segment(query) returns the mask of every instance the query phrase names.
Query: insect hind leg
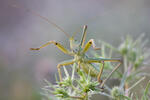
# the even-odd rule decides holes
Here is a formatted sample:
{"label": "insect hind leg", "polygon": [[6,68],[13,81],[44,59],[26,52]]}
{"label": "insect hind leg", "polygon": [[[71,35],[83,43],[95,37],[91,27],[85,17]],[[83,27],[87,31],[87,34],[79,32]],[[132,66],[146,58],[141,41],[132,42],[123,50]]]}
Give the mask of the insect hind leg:
{"label": "insect hind leg", "polygon": [[110,73],[107,77],[102,83],[100,86],[102,89],[104,86],[104,85],[106,82],[112,75],[120,66],[122,63],[120,60],[119,65],[118,63],[115,67]]}

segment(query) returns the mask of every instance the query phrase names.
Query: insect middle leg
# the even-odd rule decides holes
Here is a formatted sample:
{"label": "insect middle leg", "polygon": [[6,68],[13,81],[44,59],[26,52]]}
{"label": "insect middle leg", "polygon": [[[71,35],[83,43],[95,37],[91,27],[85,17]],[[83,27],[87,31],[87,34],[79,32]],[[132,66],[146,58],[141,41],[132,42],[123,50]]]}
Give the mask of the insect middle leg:
{"label": "insect middle leg", "polygon": [[61,83],[62,79],[61,68],[63,66],[70,65],[76,62],[73,60],[69,60],[67,61],[61,62],[61,63],[57,65],[58,72],[60,81]]}
{"label": "insect middle leg", "polygon": [[102,61],[102,66],[97,77],[98,82],[101,84],[103,81],[101,79],[102,74],[104,67],[104,61]]}

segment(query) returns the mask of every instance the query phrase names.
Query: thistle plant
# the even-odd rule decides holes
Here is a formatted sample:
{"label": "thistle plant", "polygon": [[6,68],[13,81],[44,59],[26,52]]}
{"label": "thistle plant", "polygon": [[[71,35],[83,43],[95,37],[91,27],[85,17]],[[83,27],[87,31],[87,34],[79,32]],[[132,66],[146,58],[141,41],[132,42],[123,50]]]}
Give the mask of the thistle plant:
{"label": "thistle plant", "polygon": [[[110,78],[114,79],[115,78],[119,80],[120,84],[111,88],[107,85],[107,82],[104,86],[104,89],[100,88],[100,85],[95,78],[91,77],[90,75],[85,73],[82,69],[78,70],[77,69],[77,65],[73,64],[71,68],[72,68],[71,73],[69,73],[67,69],[63,66],[63,70],[65,74],[63,77],[63,81],[60,82],[56,76],[56,84],[52,84],[46,80],[45,79],[46,86],[42,87],[43,91],[42,94],[46,96],[48,100],[90,100],[93,94],[102,95],[106,96],[112,100],[148,100],[150,97],[150,90],[149,92],[150,85],[150,81],[147,82],[146,86],[141,85],[141,84],[146,78],[150,76],[148,72],[147,74],[144,70],[146,70],[147,59],[148,59],[150,55],[149,50],[146,46],[147,40],[144,40],[144,34],[140,35],[135,41],[131,36],[127,36],[125,40],[120,44],[118,48],[113,47],[112,45],[102,41],[98,41],[102,44],[101,49],[101,55],[91,52],[94,56],[99,57],[104,57],[111,58],[112,54],[116,53],[117,54],[122,58],[123,62],[122,66],[112,74]],[[105,62],[104,70],[102,77],[104,80],[113,68],[113,64],[110,62]],[[142,91],[140,92],[142,93],[133,91],[139,85],[143,87],[139,89]],[[101,66],[101,64],[98,65]],[[90,74],[90,69],[89,72]]]}
{"label": "thistle plant", "polygon": [[75,74],[76,64],[74,64],[72,70],[72,75],[70,76],[66,68],[64,67],[65,76],[62,82],[59,82],[56,77],[56,81],[57,79],[56,83],[57,83],[56,85],[52,85],[52,84],[45,80],[45,82],[46,82],[48,86],[46,86],[43,88],[44,92],[44,96],[45,95],[49,98],[51,98],[51,95],[54,95],[62,100],[62,99],[65,100],[88,100],[93,93],[97,93],[101,92],[101,90],[98,86],[99,84],[96,80],[92,79],[92,77],[91,76],[86,74],[81,70],[78,71],[76,77]]}
{"label": "thistle plant", "polygon": [[[136,88],[136,86],[142,82],[146,77],[147,75],[149,78],[150,74],[143,71],[147,69],[147,67],[145,67],[147,63],[147,59],[148,59],[150,55],[149,50],[150,49],[146,48],[146,43],[147,45],[148,40],[144,39],[146,40],[142,39],[144,38],[144,34],[140,34],[142,35],[140,36],[135,40],[130,36],[128,35],[124,41],[122,42],[118,48],[115,48],[111,45],[107,43],[103,42],[103,43],[107,48],[111,48],[111,50],[112,50],[119,53],[122,57],[123,61],[122,71],[118,72],[118,79],[120,79],[120,86],[119,86],[112,88],[111,95],[113,96],[114,100],[148,100],[148,97],[144,99],[140,99],[144,97],[142,96],[138,99],[139,98],[135,95],[133,95],[132,89]],[[150,83],[148,81],[147,88],[146,86],[145,90],[141,90],[143,91],[148,90],[149,87],[148,87]],[[117,94],[119,94],[118,96],[117,98]],[[145,94],[140,94],[143,95]],[[147,92],[146,94],[148,94]]]}

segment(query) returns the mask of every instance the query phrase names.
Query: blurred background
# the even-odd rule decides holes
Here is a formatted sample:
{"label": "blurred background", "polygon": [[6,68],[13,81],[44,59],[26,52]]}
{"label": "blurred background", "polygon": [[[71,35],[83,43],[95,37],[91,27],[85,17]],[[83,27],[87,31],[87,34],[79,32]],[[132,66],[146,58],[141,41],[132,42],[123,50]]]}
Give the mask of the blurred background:
{"label": "blurred background", "polygon": [[[87,40],[91,38],[95,39],[97,46],[100,46],[97,41],[102,40],[111,44],[117,47],[125,36],[129,34],[134,38],[138,37],[141,33],[145,33],[146,38],[150,38],[150,0],[0,0],[0,100],[41,100],[40,92],[39,92],[42,85],[42,82],[45,78],[49,80],[53,83],[55,83],[54,75],[57,74],[57,69],[56,67],[58,63],[65,60],[70,59],[70,57],[64,54],[58,50],[55,46],[51,45],[39,51],[30,51],[29,48],[34,47],[38,47],[43,44],[50,40],[55,40],[62,43],[65,47],[69,47],[69,42],[67,37],[60,31],[55,27],[37,16],[36,16],[26,9],[31,9],[36,12],[52,21],[63,28],[71,36],[75,32],[77,32],[76,38],[77,40],[81,36],[82,26],[86,24],[88,28]],[[13,7],[14,4],[20,6],[19,8]],[[150,46],[150,44],[147,45]]]}

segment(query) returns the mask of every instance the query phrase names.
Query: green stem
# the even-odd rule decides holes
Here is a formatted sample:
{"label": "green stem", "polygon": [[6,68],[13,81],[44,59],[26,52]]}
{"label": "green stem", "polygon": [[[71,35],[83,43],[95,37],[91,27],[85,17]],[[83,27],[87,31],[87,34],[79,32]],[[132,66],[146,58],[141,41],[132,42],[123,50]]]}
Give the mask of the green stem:
{"label": "green stem", "polygon": [[72,89],[76,91],[76,93],[81,93],[77,91],[79,90],[76,88],[72,85],[71,84]]}
{"label": "green stem", "polygon": [[125,59],[123,59],[124,67],[124,72],[126,72],[128,68],[127,63],[127,58],[126,54],[123,58]]}

